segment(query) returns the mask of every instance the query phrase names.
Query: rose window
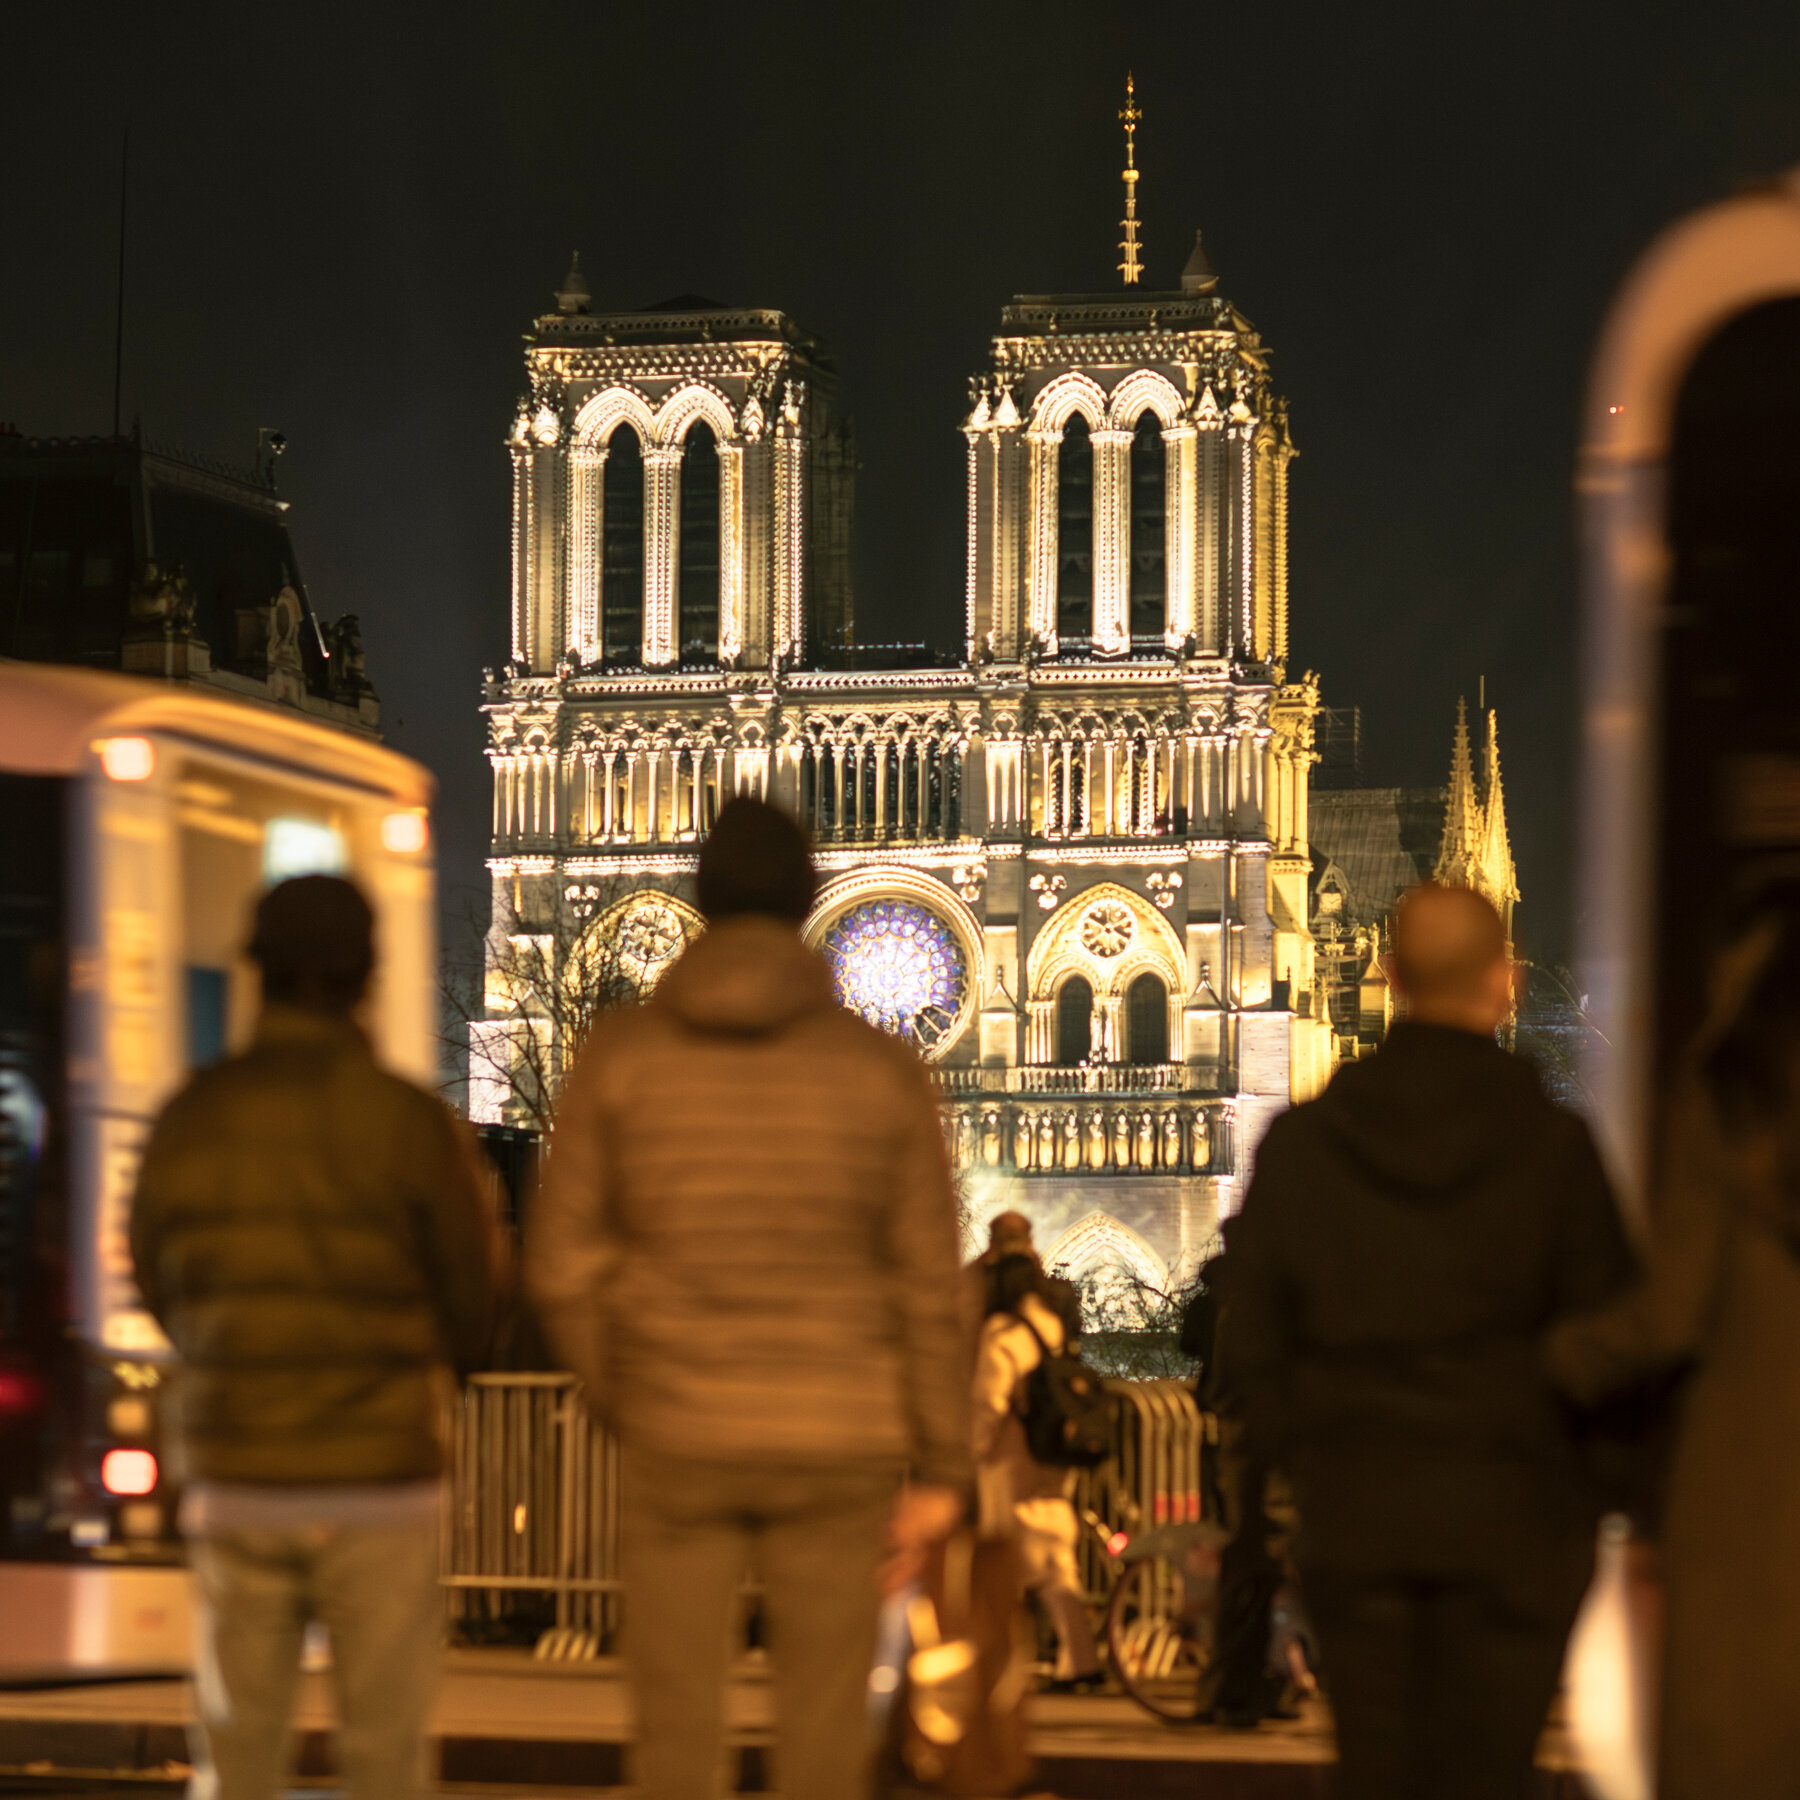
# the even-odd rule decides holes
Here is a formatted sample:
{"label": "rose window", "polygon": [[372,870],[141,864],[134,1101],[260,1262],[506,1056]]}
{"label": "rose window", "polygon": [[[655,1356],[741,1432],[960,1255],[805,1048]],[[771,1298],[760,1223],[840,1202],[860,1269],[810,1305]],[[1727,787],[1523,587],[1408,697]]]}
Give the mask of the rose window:
{"label": "rose window", "polygon": [[930,1048],[940,1041],[962,1009],[968,980],[966,960],[955,935],[941,918],[923,906],[903,900],[881,899],[861,903],[841,915],[826,932],[823,943],[839,1002],[875,1026]]}
{"label": "rose window", "polygon": [[626,973],[644,988],[652,987],[685,946],[686,934],[681,918],[671,909],[646,903],[633,910],[621,926],[619,937],[619,959]]}
{"label": "rose window", "polygon": [[1134,932],[1134,922],[1128,908],[1116,902],[1102,902],[1095,905],[1081,922],[1081,942],[1091,955],[1101,958],[1111,958],[1120,955],[1130,943]]}

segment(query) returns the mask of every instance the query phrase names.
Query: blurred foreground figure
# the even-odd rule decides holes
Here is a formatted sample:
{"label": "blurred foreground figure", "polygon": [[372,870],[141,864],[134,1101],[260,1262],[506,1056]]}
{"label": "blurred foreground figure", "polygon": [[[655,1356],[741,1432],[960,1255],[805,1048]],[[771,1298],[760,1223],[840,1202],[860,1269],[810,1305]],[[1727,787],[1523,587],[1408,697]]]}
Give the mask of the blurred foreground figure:
{"label": "blurred foreground figure", "polygon": [[759,1564],[777,1686],[777,1787],[788,1800],[853,1800],[868,1788],[867,1683],[873,1657],[882,1543],[913,1559],[961,1517],[971,1476],[954,1202],[934,1095],[916,1054],[835,1004],[827,964],[799,940],[814,894],[814,873],[800,827],[767,804],[741,797],[727,804],[699,854],[698,898],[708,926],[643,1006],[611,1014],[593,1032],[570,1073],[527,1243],[527,1277],[551,1341],[623,1442],[627,1647],[638,1699],[635,1787],[648,1800],[712,1800],[718,1777],[730,1613],[745,1568]]}
{"label": "blurred foreground figure", "polygon": [[1561,1326],[1551,1339],[1551,1365],[1577,1399],[1595,1403],[1645,1378],[1693,1365],[1676,1432],[1661,1545],[1666,1603],[1657,1790],[1660,1800],[1706,1800],[1725,1795],[1800,1795],[1800,1712],[1794,1707],[1794,1670],[1800,1666],[1800,888],[1783,885],[1716,972],[1715,1006],[1670,1121],[1664,1177],[1643,1282],[1608,1310]]}
{"label": "blurred foreground figure", "polygon": [[288,1733],[306,1624],[317,1619],[330,1629],[340,1718],[338,1751],[346,1786],[360,1800],[419,1794],[424,1730],[437,1675],[443,1608],[437,1577],[442,1460],[438,1429],[448,1370],[479,1366],[493,1309],[492,1236],[471,1145],[441,1102],[380,1068],[352,1014],[373,970],[372,914],[350,882],[314,875],[279,884],[259,904],[249,953],[262,969],[263,1008],[251,1049],[195,1076],[158,1119],[142,1168],[130,1230],[139,1285],[180,1358],[176,1416],[186,1484],[181,1516],[200,1599],[196,1800],[268,1800],[289,1785]]}
{"label": "blurred foreground figure", "polygon": [[1498,915],[1472,891],[1424,885],[1402,897],[1395,927],[1393,974],[1409,1009],[1375,1057],[1340,1070],[1324,1096],[1277,1119],[1263,1143],[1243,1212],[1233,1226],[1221,1353],[1259,1449],[1291,1473],[1299,1505],[1299,1566],[1337,1722],[1340,1800],[1521,1800],[1532,1791],[1532,1755],[1593,1561],[1598,1504],[1564,1408],[1539,1370],[1539,1339],[1557,1318],[1610,1298],[1629,1272],[1629,1255],[1598,1158],[1583,1123],[1546,1100],[1531,1070],[1498,1047],[1494,1035],[1511,1010],[1511,972]]}
{"label": "blurred foreground figure", "polygon": [[1063,1351],[1070,1337],[1036,1257],[1027,1251],[1002,1255],[991,1267],[988,1311],[979,1338],[973,1386],[973,1423],[979,1499],[979,1530],[982,1537],[1015,1539],[1023,1588],[1037,1596],[1054,1628],[1059,1648],[1051,1688],[1062,1691],[1098,1686],[1102,1678],[1076,1556],[1080,1529],[1072,1503],[1077,1470],[1038,1462],[1030,1452],[1024,1425],[1028,1379],[1041,1363]]}

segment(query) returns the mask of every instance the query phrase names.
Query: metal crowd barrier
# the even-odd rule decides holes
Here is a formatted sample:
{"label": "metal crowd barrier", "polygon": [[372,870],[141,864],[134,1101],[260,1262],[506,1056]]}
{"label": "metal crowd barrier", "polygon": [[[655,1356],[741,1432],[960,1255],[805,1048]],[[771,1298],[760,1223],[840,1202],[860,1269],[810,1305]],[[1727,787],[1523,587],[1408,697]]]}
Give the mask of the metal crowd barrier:
{"label": "metal crowd barrier", "polygon": [[[1107,1461],[1080,1476],[1073,1501],[1078,1513],[1089,1510],[1115,1532],[1198,1521],[1202,1515],[1202,1458],[1216,1454],[1217,1420],[1199,1409],[1190,1383],[1172,1379],[1107,1381],[1114,1404],[1113,1449]],[[1105,1591],[1111,1578],[1092,1532],[1081,1533],[1079,1559],[1084,1585],[1091,1595]]]}
{"label": "metal crowd barrier", "polygon": [[[539,1655],[590,1656],[613,1646],[621,1614],[619,1460],[617,1446],[581,1407],[576,1379],[568,1374],[478,1374],[464,1390],[454,1431],[452,1507],[445,1527],[442,1577],[454,1625],[466,1637],[537,1636]],[[1189,1385],[1174,1379],[1107,1382],[1114,1401],[1114,1449],[1106,1462],[1080,1476],[1075,1497],[1076,1510],[1090,1509],[1114,1531],[1199,1520],[1202,1512],[1202,1458],[1216,1454],[1217,1420],[1199,1410]],[[1090,1531],[1081,1534],[1083,1581],[1092,1593],[1104,1589],[1103,1552]]]}
{"label": "metal crowd barrier", "polygon": [[595,1654],[617,1634],[622,1588],[619,1571],[619,1460],[617,1446],[581,1407],[576,1378],[562,1373],[477,1374],[464,1390],[454,1432],[452,1502],[444,1534],[442,1572],[452,1619],[464,1636],[518,1635],[536,1630],[543,1654]]}

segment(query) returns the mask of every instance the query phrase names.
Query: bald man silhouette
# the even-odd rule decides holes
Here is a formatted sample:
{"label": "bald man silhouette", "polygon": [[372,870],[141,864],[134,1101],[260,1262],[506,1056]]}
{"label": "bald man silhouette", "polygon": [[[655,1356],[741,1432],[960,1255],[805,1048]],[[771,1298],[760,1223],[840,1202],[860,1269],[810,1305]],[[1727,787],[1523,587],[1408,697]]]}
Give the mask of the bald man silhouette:
{"label": "bald man silhouette", "polygon": [[1629,1275],[1629,1254],[1607,1183],[1585,1124],[1547,1099],[1529,1066],[1501,1049],[1497,1033],[1513,1009],[1513,971],[1499,915],[1475,892],[1427,883],[1403,895],[1393,927],[1390,975],[1406,1008],[1376,1055],[1341,1068],[1323,1096],[1278,1118],[1263,1141],[1243,1211],[1229,1228],[1231,1287],[1220,1327],[1221,1353],[1259,1448],[1289,1470],[1301,1509],[1297,1555],[1337,1722],[1341,1800],[1518,1800],[1531,1791],[1533,1754],[1591,1564],[1598,1505],[1572,1424],[1539,1372],[1538,1340],[1555,1319],[1609,1297]]}

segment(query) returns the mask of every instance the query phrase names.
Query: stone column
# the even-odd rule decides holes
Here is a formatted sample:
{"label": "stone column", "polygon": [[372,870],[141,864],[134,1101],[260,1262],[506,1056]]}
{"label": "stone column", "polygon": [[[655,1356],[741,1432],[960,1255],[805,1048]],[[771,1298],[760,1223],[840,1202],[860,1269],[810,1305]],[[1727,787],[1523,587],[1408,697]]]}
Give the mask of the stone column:
{"label": "stone column", "polygon": [[1166,643],[1172,650],[1198,631],[1198,587],[1196,561],[1196,428],[1190,422],[1163,431],[1166,465],[1165,502]]}
{"label": "stone column", "polygon": [[1129,649],[1130,504],[1129,453],[1133,433],[1112,428],[1092,432],[1094,517],[1094,645],[1101,653],[1118,654]]}
{"label": "stone column", "polygon": [[605,449],[576,445],[569,454],[570,588],[567,605],[570,624],[570,647],[584,660],[594,660],[600,655],[600,588]]}
{"label": "stone column", "polygon": [[679,477],[681,454],[680,446],[656,446],[644,453],[644,501],[645,613],[643,657],[648,666],[663,666],[675,661],[679,653],[675,608],[677,588]]}
{"label": "stone column", "polygon": [[744,479],[744,446],[739,442],[718,441],[720,485],[720,598],[719,651],[721,662],[735,661],[743,652],[746,641],[746,581]]}
{"label": "stone column", "polygon": [[1026,584],[1027,634],[1034,634],[1054,649],[1057,640],[1056,623],[1058,560],[1059,451],[1061,431],[1030,432],[1026,436],[1029,456]]}
{"label": "stone column", "polygon": [[532,479],[532,454],[528,444],[516,442],[511,447],[513,479],[511,651],[513,661],[527,659],[530,640],[531,556],[534,545]]}
{"label": "stone column", "polygon": [[1221,654],[1227,647],[1227,628],[1222,616],[1223,546],[1221,530],[1222,454],[1222,417],[1208,389],[1196,414],[1194,513],[1196,572],[1196,617],[1201,649],[1210,654]]}

